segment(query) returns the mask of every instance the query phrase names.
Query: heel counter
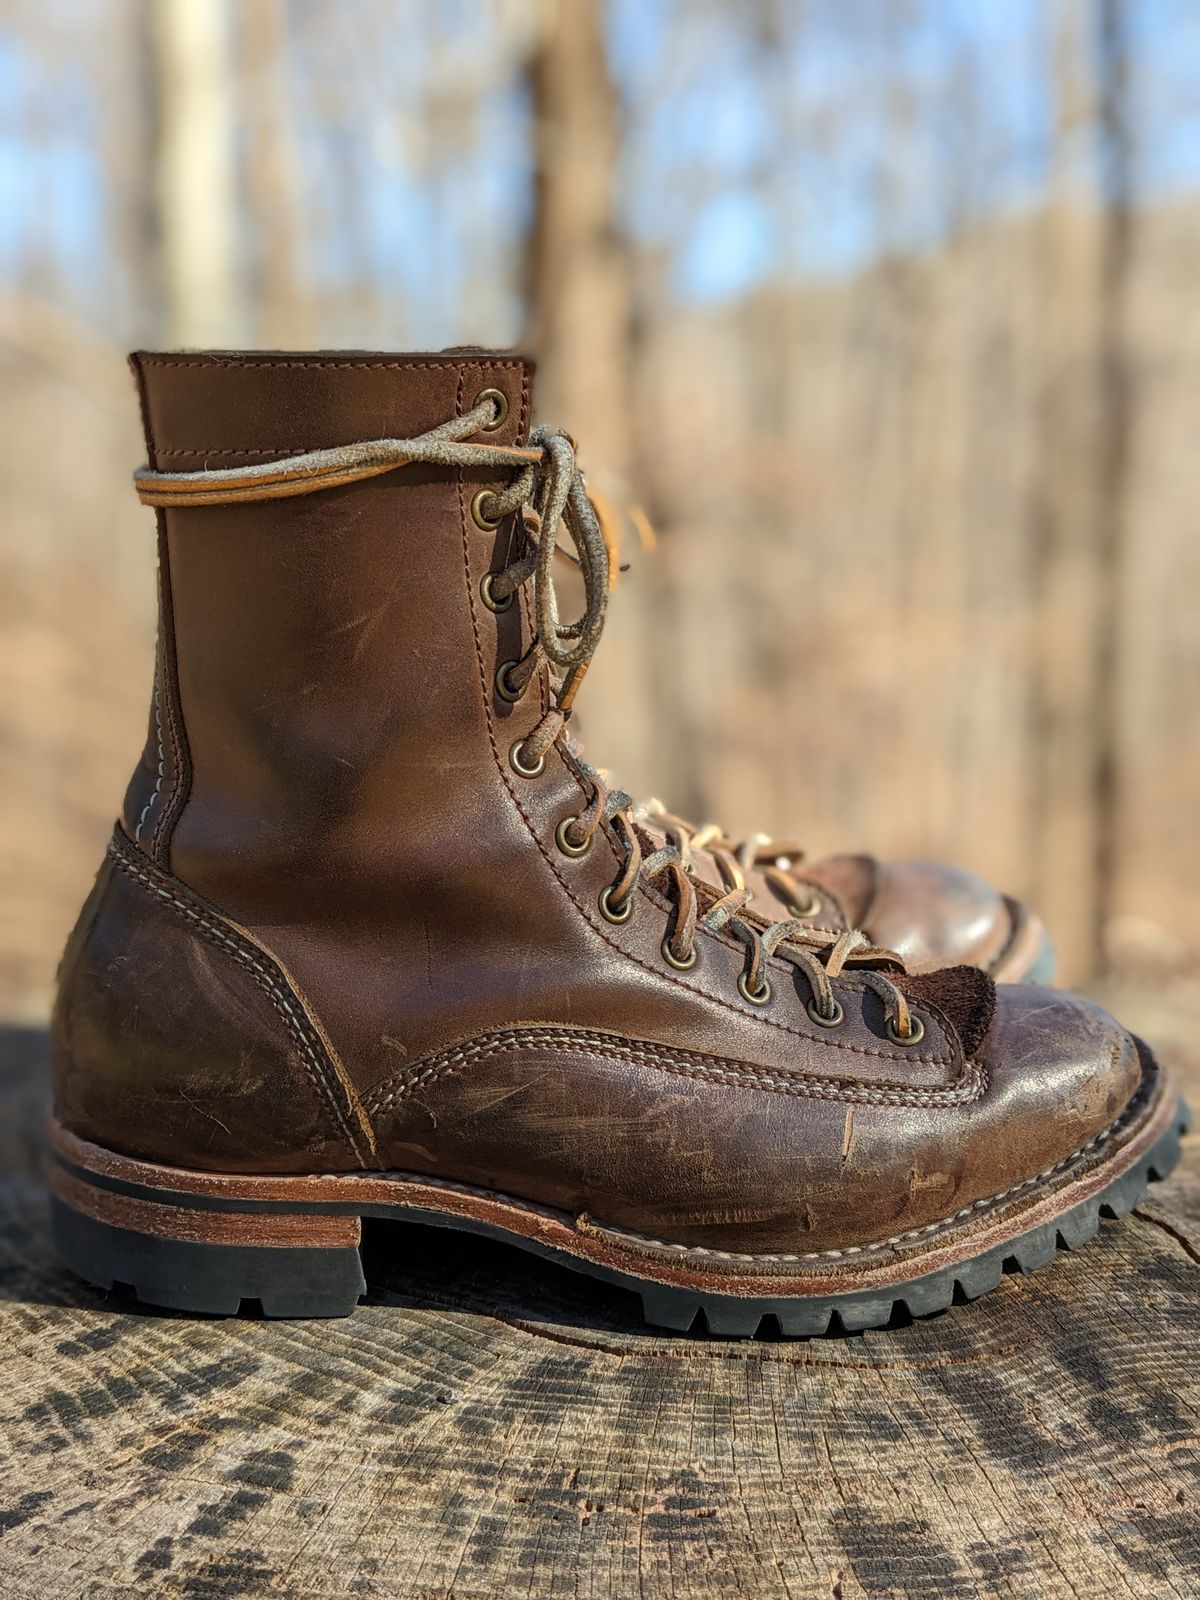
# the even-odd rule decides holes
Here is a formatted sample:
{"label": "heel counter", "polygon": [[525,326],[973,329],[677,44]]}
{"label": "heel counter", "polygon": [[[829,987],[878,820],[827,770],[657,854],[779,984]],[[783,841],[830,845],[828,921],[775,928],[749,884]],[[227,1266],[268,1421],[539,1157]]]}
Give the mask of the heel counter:
{"label": "heel counter", "polygon": [[55,998],[50,1020],[52,1102],[56,1116],[60,1114],[71,1088],[72,1028],[76,1001],[87,980],[81,980],[80,968],[97,916],[108,894],[113,868],[110,858],[106,854],[69,936],[57,969]]}
{"label": "heel counter", "polygon": [[265,948],[150,863],[119,828],[62,959],[53,1026],[55,1111],[60,1121],[79,1136],[120,1152],[171,1164],[227,1171],[288,1172],[358,1168],[371,1164],[375,1153],[369,1125],[327,1042],[292,982]]}

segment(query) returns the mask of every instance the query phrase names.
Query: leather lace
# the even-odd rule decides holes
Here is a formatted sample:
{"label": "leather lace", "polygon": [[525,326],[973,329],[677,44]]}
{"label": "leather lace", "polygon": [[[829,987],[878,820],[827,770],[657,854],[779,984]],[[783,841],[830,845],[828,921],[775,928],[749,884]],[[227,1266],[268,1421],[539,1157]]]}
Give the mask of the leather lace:
{"label": "leather lace", "polygon": [[672,814],[658,798],[639,802],[635,815],[661,827],[679,846],[689,859],[693,851],[707,851],[715,861],[724,881],[744,888],[746,872],[759,871],[776,896],[796,918],[807,921],[820,913],[822,900],[816,889],[795,877],[789,868],[805,854],[798,842],[775,839],[765,833],[755,833],[740,841],[730,837],[721,825],[713,822],[698,825]]}
{"label": "leather lace", "polygon": [[[416,463],[512,472],[508,486],[482,495],[477,503],[489,526],[516,515],[523,533],[523,549],[489,581],[492,602],[500,607],[531,581],[535,631],[526,654],[505,669],[505,690],[516,700],[544,666],[555,681],[555,702],[511,753],[514,768],[529,777],[541,772],[547,750],[559,742],[592,784],[591,800],[561,831],[567,849],[582,854],[602,826],[623,850],[618,876],[601,897],[601,910],[614,923],[627,920],[638,884],[663,884],[675,909],[662,949],[670,965],[685,969],[696,963],[696,928],[738,937],[747,951],[738,989],[754,1005],[772,998],[767,963],[781,956],[803,972],[810,988],[809,1015],[828,1027],[840,1023],[844,1014],[830,982],[851,968],[882,1000],[889,1037],[899,1044],[915,1044],[925,1031],[900,988],[878,966],[904,967],[898,955],[875,947],[856,929],[833,934],[791,917],[768,924],[744,914],[751,895],[744,882],[744,860],[714,828],[696,831],[661,809],[639,808],[628,794],[609,786],[602,772],[588,765],[567,730],[572,701],[603,632],[609,588],[609,554],[603,528],[578,465],[575,445],[567,433],[542,426],[533,430],[527,447],[489,444],[471,439],[498,422],[496,401],[484,398],[470,410],[415,438],[368,441],[235,468],[172,473],[142,467],[133,475],[141,503],[157,507],[245,503],[302,495],[352,483]],[[567,553],[580,568],[585,598],[582,617],[562,622],[552,570],[561,534],[571,542]],[[694,877],[691,852],[702,845],[710,851],[724,880],[722,893]],[[652,817],[666,822],[667,843],[647,853],[639,823]]]}

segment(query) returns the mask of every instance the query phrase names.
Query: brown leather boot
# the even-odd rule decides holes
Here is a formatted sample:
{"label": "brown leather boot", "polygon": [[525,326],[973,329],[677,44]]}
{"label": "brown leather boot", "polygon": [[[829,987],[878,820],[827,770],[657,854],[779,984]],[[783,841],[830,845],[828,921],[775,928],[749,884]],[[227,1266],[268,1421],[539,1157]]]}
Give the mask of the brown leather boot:
{"label": "brown leather boot", "polygon": [[[500,1237],[639,1294],[652,1322],[750,1335],[766,1316],[796,1334],[886,1322],[897,1302],[924,1313],[997,1284],[1007,1263],[1029,1269],[1095,1232],[1101,1211],[1124,1212],[1175,1158],[1181,1103],[1151,1054],[1092,1004],[1047,991],[1001,988],[970,967],[917,977],[863,939],[755,916],[745,892],[686,870],[674,846],[659,846],[574,749],[565,720],[604,621],[606,553],[566,436],[528,431],[530,369],[510,356],[457,352],[431,356],[222,354],[136,357],[152,467],[139,477],[143,498],[160,508],[161,633],[149,739],[104,864],[65,953],[55,1019],[54,1187],[57,1240],[68,1263],[94,1284],[129,1284],[151,1304],[229,1313],[251,1298],[270,1316],[348,1313],[364,1288],[358,1248],[361,1217],[401,1217]],[[560,534],[577,547],[589,602],[580,623],[560,624],[550,570]]]}
{"label": "brown leather boot", "polygon": [[876,945],[899,953],[910,972],[929,972],[964,963],[988,972],[999,983],[1050,983],[1054,977],[1055,952],[1041,919],[1020,902],[997,891],[981,877],[966,870],[932,862],[881,862],[866,854],[843,854],[807,863],[800,845],[759,834],[738,842],[713,823],[699,827],[669,813],[657,800],[638,808],[647,825],[694,859],[701,872],[717,881],[749,887],[753,905],[767,918],[785,914],[832,933],[858,927]]}

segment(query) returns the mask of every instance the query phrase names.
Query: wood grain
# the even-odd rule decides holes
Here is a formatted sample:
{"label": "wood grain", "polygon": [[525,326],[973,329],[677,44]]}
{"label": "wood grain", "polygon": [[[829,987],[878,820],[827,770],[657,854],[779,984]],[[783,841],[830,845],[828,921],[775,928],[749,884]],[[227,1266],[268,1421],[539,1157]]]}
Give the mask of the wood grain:
{"label": "wood grain", "polygon": [[[371,1296],[348,1322],[201,1321],[148,1312],[83,1289],[53,1259],[33,1152],[46,1045],[37,1029],[0,1034],[0,1593],[8,1600],[52,1600],[403,1597],[407,1600],[674,1600],[694,1596],[765,1600],[952,1600],[1191,1597],[1200,1592],[1200,1149],[1192,1136],[1181,1171],[1124,1224],[1106,1226],[1097,1243],[970,1306],[904,1327],[808,1344],[664,1338],[641,1327],[632,1302],[499,1246],[396,1226],[365,1230]],[[1200,1091],[1193,1045],[1200,1005],[1123,995],[1121,1013],[1149,1028]]]}

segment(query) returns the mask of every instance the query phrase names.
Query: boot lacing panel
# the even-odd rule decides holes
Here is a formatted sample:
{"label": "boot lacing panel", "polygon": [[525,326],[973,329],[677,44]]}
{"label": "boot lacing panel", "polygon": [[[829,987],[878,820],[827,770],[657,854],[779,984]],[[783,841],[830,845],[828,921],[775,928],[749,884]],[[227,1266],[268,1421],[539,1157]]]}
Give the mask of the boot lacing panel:
{"label": "boot lacing panel", "polygon": [[[513,471],[512,481],[500,491],[480,491],[471,508],[476,520],[489,529],[514,514],[524,534],[524,551],[487,584],[487,604],[502,609],[517,591],[532,580],[535,635],[522,659],[503,668],[506,698],[518,699],[543,665],[556,679],[554,704],[509,755],[515,771],[530,778],[544,770],[546,751],[560,742],[592,784],[592,796],[584,811],[559,827],[559,842],[568,854],[583,854],[602,826],[624,851],[621,871],[600,897],[600,910],[614,924],[629,920],[638,884],[663,881],[675,906],[672,928],[662,941],[663,956],[675,969],[688,970],[697,960],[696,929],[734,935],[746,945],[747,959],[737,987],[748,1002],[765,1006],[773,994],[765,967],[772,956],[783,956],[803,972],[812,992],[806,1009],[813,1021],[835,1027],[845,1015],[830,982],[851,967],[883,1003],[888,1037],[897,1044],[916,1045],[925,1032],[902,991],[878,966],[904,967],[899,956],[876,947],[857,929],[832,934],[792,917],[765,926],[742,914],[750,898],[739,857],[708,829],[699,837],[658,809],[656,816],[667,823],[668,843],[646,854],[633,800],[585,763],[566,730],[572,702],[602,634],[609,590],[609,556],[603,528],[576,460],[576,447],[567,433],[544,426],[533,429],[528,447],[473,443],[470,436],[498,425],[498,400],[486,392],[470,410],[413,439],[368,441],[236,468],[171,473],[141,467],[134,475],[140,501],[157,508],[242,503],[303,495],[363,480],[413,463]],[[569,537],[584,585],[585,609],[578,621],[562,622],[552,573],[560,530]],[[702,842],[710,849],[723,879],[724,893],[695,882],[690,851]]]}

